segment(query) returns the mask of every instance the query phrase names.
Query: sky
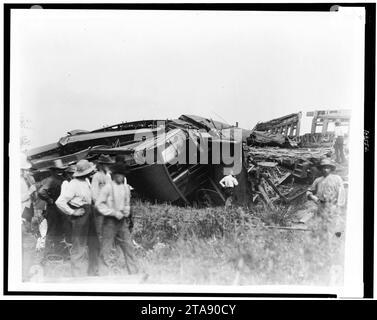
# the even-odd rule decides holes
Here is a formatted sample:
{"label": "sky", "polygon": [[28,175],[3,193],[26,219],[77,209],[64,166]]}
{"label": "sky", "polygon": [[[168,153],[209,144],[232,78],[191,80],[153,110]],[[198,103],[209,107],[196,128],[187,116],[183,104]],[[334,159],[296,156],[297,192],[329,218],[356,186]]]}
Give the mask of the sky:
{"label": "sky", "polygon": [[330,109],[354,109],[361,108],[363,55],[359,29],[360,19],[356,16],[334,12],[320,13],[165,11],[63,10],[13,10],[11,21],[11,110],[18,110],[30,125],[25,131],[34,147],[54,142],[73,129],[91,130],[125,121],[176,118],[183,114],[194,114],[233,124],[238,122],[240,127],[251,129],[258,121],[265,121],[294,112]]}

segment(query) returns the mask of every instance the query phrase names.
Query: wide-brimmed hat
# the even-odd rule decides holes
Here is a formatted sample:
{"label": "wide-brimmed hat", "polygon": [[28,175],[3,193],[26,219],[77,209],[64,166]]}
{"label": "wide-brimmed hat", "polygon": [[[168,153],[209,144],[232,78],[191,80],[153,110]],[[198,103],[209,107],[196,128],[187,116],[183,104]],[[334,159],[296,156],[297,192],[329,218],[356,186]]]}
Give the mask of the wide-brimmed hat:
{"label": "wide-brimmed hat", "polygon": [[85,159],[83,159],[79,161],[76,166],[76,170],[73,174],[73,177],[76,177],[85,176],[91,173],[95,170],[95,168],[94,164]]}
{"label": "wide-brimmed hat", "polygon": [[97,162],[97,163],[104,164],[113,164],[115,163],[114,159],[113,161],[109,155],[107,155],[101,154],[98,159]]}
{"label": "wide-brimmed hat", "polygon": [[124,163],[120,163],[118,162],[111,166],[110,169],[112,174],[118,174],[127,175],[129,173],[129,169],[128,168]]}
{"label": "wide-brimmed hat", "polygon": [[329,166],[330,167],[334,170],[336,169],[336,165],[329,159],[325,158],[326,159],[322,159],[319,165],[319,167]]}
{"label": "wide-brimmed hat", "polygon": [[63,164],[62,160],[61,159],[57,159],[53,161],[53,165],[52,165],[48,168],[51,170],[63,170],[67,169],[68,166]]}

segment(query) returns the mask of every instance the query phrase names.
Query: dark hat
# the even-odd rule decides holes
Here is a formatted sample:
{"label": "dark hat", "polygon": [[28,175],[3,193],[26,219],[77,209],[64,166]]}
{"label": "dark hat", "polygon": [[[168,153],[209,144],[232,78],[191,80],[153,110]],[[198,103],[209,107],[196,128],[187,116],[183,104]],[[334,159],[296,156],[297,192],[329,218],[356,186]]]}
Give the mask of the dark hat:
{"label": "dark hat", "polygon": [[116,162],[114,161],[113,161],[109,155],[107,155],[101,154],[98,159],[97,162],[101,164],[113,164]]}
{"label": "dark hat", "polygon": [[76,172],[76,167],[75,165],[72,165],[68,166],[65,170],[65,172],[72,173]]}
{"label": "dark hat", "polygon": [[115,163],[123,163],[125,162],[125,158],[124,155],[116,155],[115,158]]}
{"label": "dark hat", "polygon": [[127,175],[129,173],[129,169],[128,168],[125,164],[119,162],[112,165],[110,169],[112,174],[120,174]]}

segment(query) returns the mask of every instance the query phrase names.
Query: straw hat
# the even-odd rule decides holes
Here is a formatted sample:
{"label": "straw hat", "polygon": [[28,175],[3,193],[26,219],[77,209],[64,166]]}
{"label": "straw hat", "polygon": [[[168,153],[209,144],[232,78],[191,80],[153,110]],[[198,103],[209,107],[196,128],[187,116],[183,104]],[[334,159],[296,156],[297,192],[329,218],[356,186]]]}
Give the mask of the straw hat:
{"label": "straw hat", "polygon": [[329,159],[325,158],[326,159],[322,159],[320,163],[319,167],[328,166],[332,168],[332,170],[335,170],[336,169],[336,165]]}
{"label": "straw hat", "polygon": [[91,173],[95,170],[95,166],[92,163],[85,159],[83,159],[79,161],[76,166],[76,170],[73,175],[73,177],[76,177],[85,176]]}

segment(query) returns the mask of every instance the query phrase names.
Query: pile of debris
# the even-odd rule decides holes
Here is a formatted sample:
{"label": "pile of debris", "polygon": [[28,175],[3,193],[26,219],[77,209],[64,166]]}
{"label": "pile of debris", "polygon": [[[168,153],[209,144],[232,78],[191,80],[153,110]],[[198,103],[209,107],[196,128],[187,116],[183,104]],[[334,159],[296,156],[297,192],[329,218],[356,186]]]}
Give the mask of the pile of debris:
{"label": "pile of debris", "polygon": [[[225,203],[225,196],[218,183],[224,175],[224,170],[229,164],[222,151],[226,148],[230,150],[242,149],[242,171],[237,176],[239,184],[235,195],[239,200],[238,204],[246,205],[260,197],[266,202],[270,204],[277,200],[287,204],[303,194],[303,187],[310,185],[320,174],[317,166],[323,158],[331,157],[333,150],[331,146],[323,145],[317,148],[302,148],[299,135],[301,112],[262,123],[258,123],[252,131],[235,126],[194,115],[181,115],[178,119],[166,120],[145,120],[122,123],[90,131],[74,129],[54,143],[30,150],[27,155],[32,165],[32,172],[36,181],[41,182],[49,173],[48,168],[58,160],[65,166],[83,159],[95,161],[102,153],[124,161],[129,167],[128,181],[142,197],[160,201],[188,205],[200,202],[212,205],[221,205]],[[338,167],[337,173],[346,179],[348,172],[346,167]],[[242,130],[242,142],[234,137],[235,128]],[[214,158],[212,150],[218,150],[220,155],[219,161]],[[206,162],[200,161],[204,149]],[[236,161],[232,153],[227,156]]]}
{"label": "pile of debris", "polygon": [[296,164],[302,162],[311,162],[315,165],[319,164],[320,160],[326,157],[330,157],[333,152],[332,148],[328,147],[320,148],[305,148],[291,149],[272,147],[248,147],[247,151],[251,158],[255,161],[270,161],[275,162],[282,166],[293,170]]}
{"label": "pile of debris", "polygon": [[[318,166],[322,158],[332,157],[333,149],[328,147],[318,148],[299,148],[295,149],[272,147],[256,147],[244,146],[244,150],[247,155],[247,161],[249,180],[252,186],[253,201],[261,200],[268,205],[269,208],[276,209],[275,204],[288,204],[304,195],[309,187],[315,179],[321,175]],[[348,173],[346,167],[337,166],[336,173],[343,177],[345,181]]]}
{"label": "pile of debris", "polygon": [[[242,130],[242,136],[246,136],[249,131],[241,128],[209,119],[193,115],[181,115],[178,119],[166,120],[146,120],[123,123],[91,131],[79,130],[70,131],[67,136],[60,138],[58,142],[30,150],[27,155],[32,165],[32,171],[36,182],[43,180],[49,173],[49,169],[57,160],[65,166],[83,159],[94,161],[103,153],[126,163],[130,169],[127,179],[137,193],[148,199],[187,205],[193,204],[203,195],[210,194],[214,204],[222,204],[226,201],[218,182],[222,178],[225,167],[230,166],[232,161],[240,161],[242,157],[238,155],[236,160],[233,150],[242,150],[242,140],[234,138],[234,132]],[[223,152],[226,148],[229,152]],[[240,199],[244,198],[241,194]],[[246,194],[245,190],[241,191]]]}
{"label": "pile of debris", "polygon": [[272,133],[260,131],[253,131],[247,139],[247,144],[250,146],[270,147],[293,148],[297,148],[298,146],[297,142],[290,138],[279,133]]}

